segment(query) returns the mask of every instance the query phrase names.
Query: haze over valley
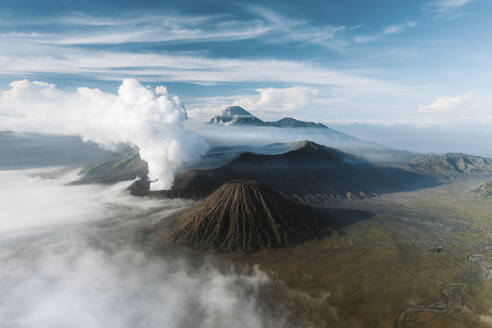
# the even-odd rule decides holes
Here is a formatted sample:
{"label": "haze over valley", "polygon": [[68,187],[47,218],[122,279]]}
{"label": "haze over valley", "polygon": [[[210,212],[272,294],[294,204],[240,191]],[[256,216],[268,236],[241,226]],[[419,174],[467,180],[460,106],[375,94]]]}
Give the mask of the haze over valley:
{"label": "haze over valley", "polygon": [[389,328],[492,327],[492,218],[491,83],[490,2],[477,0],[368,1],[255,1],[246,3],[215,1],[142,1],[56,1],[48,3],[5,0],[0,3],[0,324],[7,328],[61,327],[88,328],[162,327],[176,328],[385,327]]}

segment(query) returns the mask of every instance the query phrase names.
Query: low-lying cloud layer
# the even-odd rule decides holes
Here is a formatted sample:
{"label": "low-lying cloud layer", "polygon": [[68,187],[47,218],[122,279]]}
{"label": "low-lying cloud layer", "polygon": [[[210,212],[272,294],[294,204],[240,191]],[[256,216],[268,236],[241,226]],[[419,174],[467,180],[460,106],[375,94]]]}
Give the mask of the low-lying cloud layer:
{"label": "low-lying cloud layer", "polygon": [[117,95],[106,93],[98,89],[79,88],[74,92],[62,91],[52,84],[24,80],[11,83],[11,89],[4,92],[0,100],[0,130],[79,135],[85,140],[90,140],[110,149],[123,142],[138,147],[141,157],[149,164],[149,178],[158,181],[152,185],[155,189],[169,188],[172,184],[175,170],[184,162],[192,161],[208,149],[206,143],[194,134],[184,129],[182,123],[186,118],[186,112],[178,97],[168,96],[166,87],[158,87],[154,90],[143,86],[137,80],[125,79],[119,88]]}
{"label": "low-lying cloud layer", "polygon": [[340,133],[335,133],[330,130],[322,129],[296,128],[261,127],[251,126],[229,126],[225,127],[220,125],[196,124],[191,122],[187,126],[201,137],[211,144],[219,146],[262,146],[277,143],[288,143],[309,140],[317,143],[336,148],[345,147],[359,147],[362,145],[368,146],[364,142]]}
{"label": "low-lying cloud layer", "polygon": [[52,244],[50,249],[44,249],[33,254],[15,253],[10,250],[1,250],[2,267],[0,271],[2,296],[0,303],[0,318],[3,327],[102,327],[166,327],[170,328],[201,327],[235,327],[256,328],[275,325],[264,319],[256,301],[257,291],[268,279],[260,273],[250,276],[221,273],[209,265],[195,271],[183,260],[165,260],[150,258],[138,251],[125,249],[111,254],[79,241],[75,244]]}
{"label": "low-lying cloud layer", "polygon": [[230,270],[218,269],[210,263],[191,265],[186,257],[169,252],[164,258],[150,255],[134,244],[135,235],[140,228],[147,226],[190,204],[177,200],[144,200],[125,195],[122,186],[67,186],[73,175],[57,176],[57,170],[0,171],[0,197],[5,200],[0,209],[0,318],[2,328],[61,327],[87,328],[118,327],[146,327],[244,327],[251,328],[284,326],[281,318],[271,316],[264,311],[257,294],[270,280],[260,271],[243,275]]}
{"label": "low-lying cloud layer", "polygon": [[112,186],[88,185],[76,185],[68,187],[67,185],[78,178],[77,171],[65,172],[59,168],[46,168],[15,171],[0,171],[0,198],[3,204],[0,208],[0,236],[11,233],[33,231],[39,229],[51,229],[60,225],[85,223],[109,218],[116,213],[110,210],[109,206],[130,207],[136,211],[143,211],[151,207],[163,206],[154,201],[148,200],[141,200],[137,203],[133,198],[122,192],[127,186],[125,182]]}

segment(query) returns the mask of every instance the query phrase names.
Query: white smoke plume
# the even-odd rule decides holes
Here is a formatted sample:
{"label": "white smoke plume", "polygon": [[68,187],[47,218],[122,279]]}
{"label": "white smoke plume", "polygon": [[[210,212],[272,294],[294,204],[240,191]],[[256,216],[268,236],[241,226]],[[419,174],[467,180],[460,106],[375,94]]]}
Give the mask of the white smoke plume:
{"label": "white smoke plume", "polygon": [[98,89],[79,88],[74,92],[64,91],[49,83],[25,80],[12,82],[9,90],[5,91],[0,99],[0,130],[75,135],[79,135],[85,140],[90,140],[110,149],[122,143],[138,147],[141,158],[148,163],[150,180],[158,180],[152,184],[152,189],[165,189],[172,186],[175,171],[182,163],[192,161],[205,152],[208,147],[205,142],[193,133],[186,130],[182,124],[186,119],[186,112],[178,97],[168,96],[166,88],[161,86],[153,89],[144,86],[134,79],[127,79],[122,82],[117,95],[104,92]]}

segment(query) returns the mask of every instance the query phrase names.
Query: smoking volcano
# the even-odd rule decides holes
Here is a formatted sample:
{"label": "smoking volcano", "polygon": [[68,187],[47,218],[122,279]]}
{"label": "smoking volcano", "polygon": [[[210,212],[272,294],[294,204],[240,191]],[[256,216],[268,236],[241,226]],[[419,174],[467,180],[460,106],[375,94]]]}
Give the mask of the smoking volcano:
{"label": "smoking volcano", "polygon": [[186,213],[181,219],[182,224],[178,227],[174,234],[174,240],[195,249],[205,250],[212,249],[222,252],[242,251],[246,253],[250,253],[269,248],[287,247],[320,237],[327,230],[320,216],[313,208],[290,201],[274,191],[264,184],[250,180],[237,180],[228,182],[220,187],[197,207]]}

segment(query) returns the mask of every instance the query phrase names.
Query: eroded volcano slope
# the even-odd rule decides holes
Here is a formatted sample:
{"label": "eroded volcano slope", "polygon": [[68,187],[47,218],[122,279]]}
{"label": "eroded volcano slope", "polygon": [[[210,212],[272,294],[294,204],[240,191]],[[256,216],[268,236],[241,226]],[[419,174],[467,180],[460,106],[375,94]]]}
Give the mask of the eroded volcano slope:
{"label": "eroded volcano slope", "polygon": [[288,200],[265,185],[255,181],[243,180],[227,182],[220,187],[197,207],[184,215],[181,226],[178,227],[173,236],[175,241],[186,245],[191,248],[203,250],[213,249],[221,252],[242,251],[246,253],[250,253],[269,248],[275,248],[291,246],[310,240],[315,239],[327,232],[326,225],[314,209]]}

